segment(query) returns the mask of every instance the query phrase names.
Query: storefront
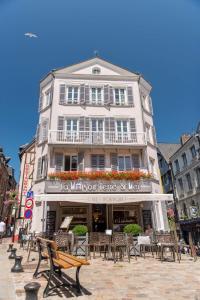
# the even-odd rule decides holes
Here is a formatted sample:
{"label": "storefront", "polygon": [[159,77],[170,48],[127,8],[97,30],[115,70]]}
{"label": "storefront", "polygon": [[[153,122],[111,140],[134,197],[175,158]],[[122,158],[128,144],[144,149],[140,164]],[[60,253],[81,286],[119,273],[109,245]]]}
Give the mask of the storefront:
{"label": "storefront", "polygon": [[[145,229],[149,224],[157,230],[168,231],[168,226],[165,202],[173,199],[172,194],[156,194],[148,193],[149,189],[148,182],[133,183],[125,182],[114,183],[110,182],[88,182],[81,182],[63,184],[58,181],[47,181],[45,190],[46,194],[35,195],[37,206],[43,206],[43,215],[41,219],[43,221],[42,230],[49,231],[57,231],[66,216],[73,216],[70,228],[71,230],[75,225],[82,224],[88,226],[89,231],[103,231],[106,229],[111,229],[114,231],[122,231],[124,226],[131,223],[136,223],[140,225]],[[89,194],[88,189],[92,191]]]}

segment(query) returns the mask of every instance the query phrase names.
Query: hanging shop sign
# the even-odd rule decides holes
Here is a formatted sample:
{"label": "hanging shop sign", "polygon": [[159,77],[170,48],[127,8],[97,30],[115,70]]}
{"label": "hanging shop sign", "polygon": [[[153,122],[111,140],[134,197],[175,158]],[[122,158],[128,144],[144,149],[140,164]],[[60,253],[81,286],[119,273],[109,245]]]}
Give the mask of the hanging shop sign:
{"label": "hanging shop sign", "polygon": [[45,189],[46,193],[148,193],[152,191],[152,186],[151,181],[147,180],[133,181],[125,181],[121,180],[115,181],[97,180],[91,181],[84,180],[68,181],[50,180],[45,182]]}
{"label": "hanging shop sign", "polygon": [[24,217],[25,219],[29,219],[32,218],[32,209],[26,209],[24,213]]}

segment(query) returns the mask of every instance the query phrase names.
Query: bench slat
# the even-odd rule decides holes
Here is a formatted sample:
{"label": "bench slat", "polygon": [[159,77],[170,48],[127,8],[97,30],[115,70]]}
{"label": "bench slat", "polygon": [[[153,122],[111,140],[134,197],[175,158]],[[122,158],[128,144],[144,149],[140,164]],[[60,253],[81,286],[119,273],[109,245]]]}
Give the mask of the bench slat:
{"label": "bench slat", "polygon": [[83,259],[81,259],[67,253],[61,251],[57,251],[58,255],[60,255],[60,254],[64,256],[70,258],[68,259],[72,259],[82,264],[83,265],[89,265],[89,262]]}
{"label": "bench slat", "polygon": [[77,261],[72,258],[67,257],[63,255],[60,253],[59,253],[57,258],[59,261],[59,259],[64,261],[65,262],[66,262],[73,266],[81,266],[82,264],[82,263]]}

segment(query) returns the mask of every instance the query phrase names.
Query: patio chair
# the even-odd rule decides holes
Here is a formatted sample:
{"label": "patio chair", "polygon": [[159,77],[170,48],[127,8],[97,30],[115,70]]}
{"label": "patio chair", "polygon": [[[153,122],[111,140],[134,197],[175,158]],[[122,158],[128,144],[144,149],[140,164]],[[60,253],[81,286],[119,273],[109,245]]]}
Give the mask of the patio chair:
{"label": "patio chair", "polygon": [[157,246],[158,256],[161,260],[162,263],[165,259],[164,254],[166,250],[169,250],[173,258],[173,261],[175,261],[175,254],[177,254],[177,258],[180,263],[180,257],[178,251],[178,244],[177,246],[174,238],[170,233],[164,234],[156,234],[156,235]]}
{"label": "patio chair", "polygon": [[154,252],[155,244],[151,242],[151,240],[150,236],[146,236],[147,235],[143,236],[138,236],[138,243],[140,251],[140,256],[143,256],[145,259],[146,253],[147,252],[151,252],[153,257],[154,257]]}
{"label": "patio chair", "polygon": [[69,235],[68,233],[62,232],[58,232],[54,234],[54,239],[58,247],[58,249],[66,252],[71,253],[71,241],[72,243],[71,239],[72,239]]}
{"label": "patio chair", "polygon": [[130,259],[132,257],[130,256],[135,256],[136,261],[137,259],[137,250],[136,246],[137,244],[135,240],[133,235],[132,234],[128,234],[126,235],[127,243],[127,250],[129,254],[128,255]]}
{"label": "patio chair", "polygon": [[111,251],[113,255],[114,261],[115,264],[118,259],[122,260],[126,253],[128,257],[128,261],[130,262],[130,253],[128,249],[127,241],[126,236],[124,233],[114,233],[112,238],[112,242],[110,246],[111,246]]}

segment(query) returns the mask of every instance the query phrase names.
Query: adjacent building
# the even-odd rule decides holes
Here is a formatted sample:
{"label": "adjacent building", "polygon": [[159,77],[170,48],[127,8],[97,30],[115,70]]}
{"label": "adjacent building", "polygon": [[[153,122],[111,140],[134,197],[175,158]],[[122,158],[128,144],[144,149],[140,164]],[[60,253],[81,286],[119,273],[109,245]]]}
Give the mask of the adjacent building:
{"label": "adjacent building", "polygon": [[[172,194],[163,194],[160,180],[157,153],[157,147],[153,117],[153,111],[150,93],[152,87],[140,74],[132,72],[96,57],[83,62],[49,72],[40,82],[39,117],[35,150],[35,166],[33,172],[34,205],[31,229],[37,231],[45,231],[49,234],[58,229],[66,216],[73,216],[70,228],[77,224],[86,224],[91,231],[97,230],[102,231],[107,228],[115,230],[122,230],[125,225],[131,223],[137,223],[144,227],[151,225],[157,230],[168,230],[165,201],[172,200]],[[119,178],[118,174],[130,174],[131,171],[132,176],[136,176],[134,181],[123,177]]]}
{"label": "adjacent building", "polygon": [[12,211],[12,206],[7,199],[6,195],[8,191],[13,190],[15,189],[16,185],[16,183],[14,175],[14,170],[9,164],[9,160],[10,162],[11,158],[6,156],[4,152],[2,147],[0,147],[0,215],[3,219],[10,218]]}
{"label": "adjacent building", "polygon": [[177,143],[158,143],[157,156],[158,154],[158,161],[160,170],[160,174],[162,183],[163,191],[164,193],[168,193],[172,194],[173,192],[173,183],[171,169],[170,161],[170,157],[179,149],[181,145]]}
{"label": "adjacent building", "polygon": [[179,219],[181,228],[183,232],[188,230],[193,231],[199,231],[198,227],[200,226],[200,122],[196,131],[196,132],[190,135],[183,135],[181,138],[181,147],[174,153],[170,159],[173,169],[174,183],[176,190],[175,196],[176,204],[178,211]]}

